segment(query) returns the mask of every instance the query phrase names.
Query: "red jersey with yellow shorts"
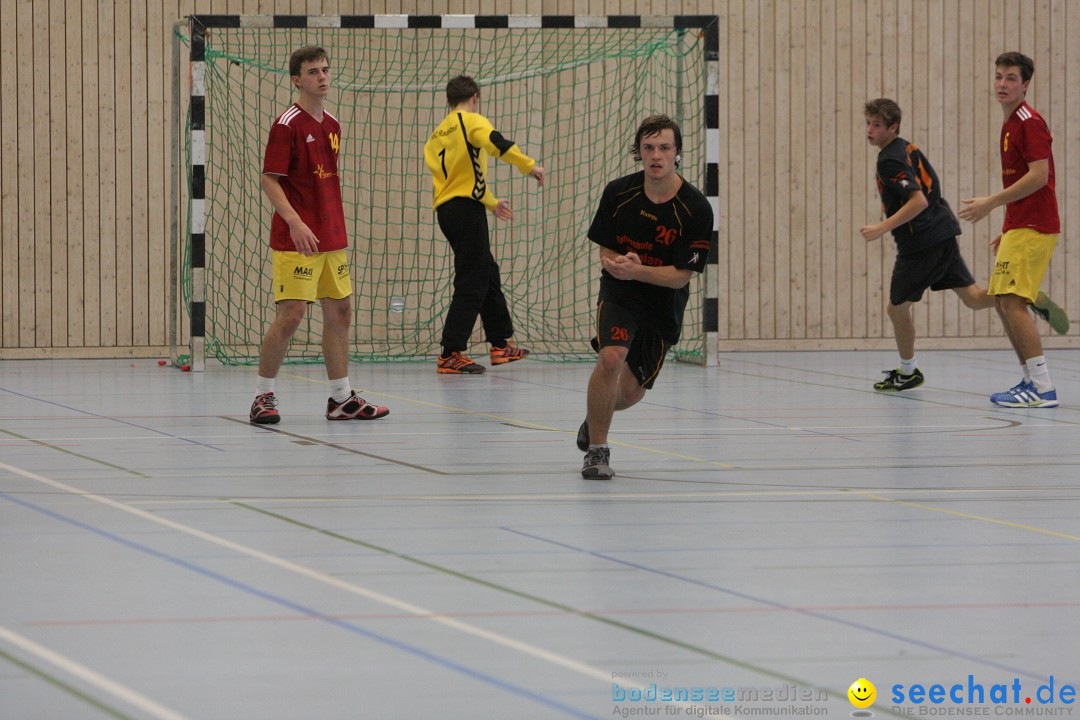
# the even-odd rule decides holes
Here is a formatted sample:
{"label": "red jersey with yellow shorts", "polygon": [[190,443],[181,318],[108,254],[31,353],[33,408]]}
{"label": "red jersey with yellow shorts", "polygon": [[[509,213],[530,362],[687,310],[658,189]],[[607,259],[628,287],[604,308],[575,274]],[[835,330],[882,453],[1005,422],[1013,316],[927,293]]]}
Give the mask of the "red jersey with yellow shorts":
{"label": "red jersey with yellow shorts", "polygon": [[318,252],[308,258],[296,251],[288,225],[275,210],[271,230],[275,301],[300,300],[311,302],[323,298],[340,299],[351,295],[351,280],[346,252],[347,243],[340,180],[337,163],[341,130],[337,119],[324,110],[322,123],[294,103],[289,109],[276,119],[271,129],[264,159],[263,174],[276,175],[289,203],[318,240]]}
{"label": "red jersey with yellow shorts", "polygon": [[1027,102],[1022,102],[1005,121],[1002,128],[1000,145],[1003,187],[1008,188],[1026,175],[1032,162],[1048,161],[1048,180],[1046,185],[1028,196],[1007,204],[1002,236],[988,290],[990,295],[1015,294],[1034,302],[1057,242],[1060,225],[1055,188],[1055,170],[1051,146],[1052,137],[1043,118]]}

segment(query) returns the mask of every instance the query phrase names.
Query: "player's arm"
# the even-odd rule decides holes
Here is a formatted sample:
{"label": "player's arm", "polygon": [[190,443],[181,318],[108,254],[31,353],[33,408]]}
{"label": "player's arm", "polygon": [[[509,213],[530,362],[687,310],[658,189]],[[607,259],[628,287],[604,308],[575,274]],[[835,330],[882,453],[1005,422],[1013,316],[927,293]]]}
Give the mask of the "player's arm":
{"label": "player's arm", "polygon": [[280,183],[280,175],[270,173],[262,174],[262,189],[271,202],[275,210],[289,226],[291,236],[297,251],[306,256],[311,256],[318,251],[318,240],[290,203]]}
{"label": "player's arm", "polygon": [[655,267],[643,265],[638,255],[633,252],[622,255],[617,252],[605,247],[600,247],[600,261],[606,271],[616,279],[625,280],[634,280],[654,285],[676,289],[681,288],[688,284],[693,274],[693,270],[688,268],[677,268],[671,265]]}
{"label": "player's arm", "polygon": [[884,220],[880,223],[863,226],[859,231],[866,241],[873,241],[896,228],[911,221],[927,208],[929,203],[924,193],[917,189],[910,194],[906,203],[895,213]]}
{"label": "player's arm", "polygon": [[959,218],[972,222],[976,222],[984,217],[997,207],[1023,199],[1043,188],[1049,181],[1049,159],[1029,162],[1028,167],[1028,172],[1015,183],[999,192],[989,196],[965,199],[961,201],[964,206],[958,213]]}
{"label": "player's arm", "polygon": [[537,180],[539,187],[543,186],[545,171],[534,159],[523,153],[517,144],[505,137],[491,126],[489,122],[477,126],[474,136],[469,140],[486,150],[489,154],[513,165],[523,174],[531,176]]}

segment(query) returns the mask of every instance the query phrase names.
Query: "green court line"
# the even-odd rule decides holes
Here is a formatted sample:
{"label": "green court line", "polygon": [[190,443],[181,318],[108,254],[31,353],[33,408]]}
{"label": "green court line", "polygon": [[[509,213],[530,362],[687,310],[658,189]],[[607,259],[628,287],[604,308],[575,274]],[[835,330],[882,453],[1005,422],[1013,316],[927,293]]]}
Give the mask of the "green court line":
{"label": "green court line", "polygon": [[[319,534],[408,562],[471,583],[589,620],[594,621],[733,666],[802,687],[825,691],[832,697],[843,698],[847,697],[847,689],[839,690],[809,683],[795,677],[761,667],[690,643],[621,621],[599,615],[489,581],[478,577],[442,566],[371,543],[309,524],[293,518],[237,501],[229,501],[234,505]],[[883,706],[872,706],[883,713],[896,717],[906,717]]]}
{"label": "green court line", "polygon": [[94,707],[109,716],[121,720],[135,720],[132,716],[126,715],[83,692],[52,675],[11,655],[0,649],[0,657],[31,674],[47,682]]}
{"label": "green court line", "polygon": [[57,451],[91,462],[134,475],[143,478],[150,478],[145,474],[95,458],[78,453],[49,443],[25,436],[19,434],[0,427],[0,432],[15,438],[33,443],[46,448]]}

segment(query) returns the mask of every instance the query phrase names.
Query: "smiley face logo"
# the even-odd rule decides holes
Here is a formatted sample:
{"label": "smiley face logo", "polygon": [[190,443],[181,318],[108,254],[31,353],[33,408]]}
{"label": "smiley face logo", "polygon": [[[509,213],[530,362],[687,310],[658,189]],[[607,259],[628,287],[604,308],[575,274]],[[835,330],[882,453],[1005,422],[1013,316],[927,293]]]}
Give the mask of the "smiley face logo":
{"label": "smiley face logo", "polygon": [[872,705],[876,698],[876,688],[872,683],[864,678],[860,678],[849,687],[848,694],[849,701],[857,708],[866,708]]}

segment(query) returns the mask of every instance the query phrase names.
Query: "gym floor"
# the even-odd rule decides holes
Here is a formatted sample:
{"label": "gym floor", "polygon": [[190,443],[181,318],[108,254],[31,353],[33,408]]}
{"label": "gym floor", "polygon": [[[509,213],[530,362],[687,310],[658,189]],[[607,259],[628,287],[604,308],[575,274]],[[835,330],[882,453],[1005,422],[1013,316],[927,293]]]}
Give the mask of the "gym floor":
{"label": "gym floor", "polygon": [[[258,428],[247,423],[256,371],[212,364],[199,375],[160,367],[152,360],[0,362],[0,717],[20,719],[145,718],[240,719],[744,717],[958,714],[1080,714],[1068,696],[1080,683],[1080,351],[1047,352],[1061,408],[1006,410],[986,398],[1017,383],[1020,371],[1010,351],[920,351],[926,385],[900,394],[876,393],[871,386],[895,361],[895,353],[731,353],[710,369],[669,362],[644,402],[614,418],[611,481],[582,481],[575,433],[583,417],[590,365],[525,360],[472,377],[435,375],[434,364],[352,364],[351,382],[367,399],[392,408],[382,421],[328,422],[323,415],[328,392],[322,365],[287,366],[277,381],[282,423]],[[876,700],[864,710],[848,697],[849,686],[862,678],[876,686]]]}

